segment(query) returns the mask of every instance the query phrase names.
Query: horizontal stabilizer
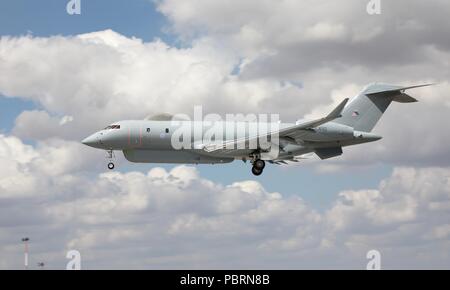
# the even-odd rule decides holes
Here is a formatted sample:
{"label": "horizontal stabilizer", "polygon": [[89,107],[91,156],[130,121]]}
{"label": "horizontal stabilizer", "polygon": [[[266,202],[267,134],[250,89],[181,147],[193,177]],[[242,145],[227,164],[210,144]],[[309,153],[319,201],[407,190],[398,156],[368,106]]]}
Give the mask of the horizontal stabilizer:
{"label": "horizontal stabilizer", "polygon": [[435,84],[427,84],[411,86],[406,87],[390,85],[380,84],[375,84],[371,86],[370,86],[365,93],[365,95],[369,96],[374,95],[397,92],[398,93],[403,93],[405,90],[434,85]]}
{"label": "horizontal stabilizer", "polygon": [[408,103],[417,102],[417,100],[409,95],[404,93],[405,90],[423,87],[434,85],[435,84],[427,84],[411,86],[406,87],[380,84],[376,84],[368,88],[364,95],[371,96],[387,96],[391,97],[393,101],[401,103]]}

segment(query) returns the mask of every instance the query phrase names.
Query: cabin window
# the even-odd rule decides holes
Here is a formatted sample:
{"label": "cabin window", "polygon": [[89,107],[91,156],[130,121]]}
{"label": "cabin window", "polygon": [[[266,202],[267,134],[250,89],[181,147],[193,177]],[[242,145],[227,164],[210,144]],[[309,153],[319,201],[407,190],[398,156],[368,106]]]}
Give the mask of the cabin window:
{"label": "cabin window", "polygon": [[108,127],[104,128],[105,130],[112,129],[120,129],[120,125],[109,125],[111,126],[106,126]]}
{"label": "cabin window", "polygon": [[165,130],[166,133],[169,133],[169,129],[167,127]]}

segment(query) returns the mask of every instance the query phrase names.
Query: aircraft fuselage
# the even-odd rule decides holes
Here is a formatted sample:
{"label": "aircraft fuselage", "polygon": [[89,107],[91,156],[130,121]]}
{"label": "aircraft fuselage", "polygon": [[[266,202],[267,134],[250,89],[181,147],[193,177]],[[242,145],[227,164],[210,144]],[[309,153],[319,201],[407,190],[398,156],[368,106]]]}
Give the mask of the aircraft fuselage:
{"label": "aircraft fuselage", "polygon": [[[271,123],[259,124],[249,122],[220,122],[210,123],[187,121],[173,122],[169,121],[134,120],[118,121],[110,126],[93,134],[82,141],[86,145],[96,148],[108,150],[119,150],[123,151],[125,158],[131,162],[152,163],[189,163],[198,164],[205,163],[210,164],[231,162],[236,159],[250,159],[250,155],[256,150],[249,148],[237,149],[230,152],[226,151],[210,154],[202,149],[205,139],[214,126],[221,129],[221,140],[225,141],[251,137],[264,132],[270,132]],[[277,157],[300,155],[314,151],[314,148],[322,148],[340,146],[346,146],[374,141],[382,138],[370,133],[354,131],[351,127],[329,122],[314,129],[303,132],[298,140],[292,140],[281,138],[279,142],[281,149]],[[180,131],[182,126],[184,130],[183,137],[190,139],[185,143],[192,145],[179,149],[173,148],[173,137]],[[281,123],[276,125],[281,129],[296,125],[291,123]]]}

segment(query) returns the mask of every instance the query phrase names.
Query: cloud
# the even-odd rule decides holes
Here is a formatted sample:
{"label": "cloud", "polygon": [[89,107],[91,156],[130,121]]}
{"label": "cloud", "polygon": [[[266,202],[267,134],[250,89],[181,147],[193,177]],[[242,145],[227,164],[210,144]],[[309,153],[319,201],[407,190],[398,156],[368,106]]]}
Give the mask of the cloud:
{"label": "cloud", "polygon": [[[39,192],[43,196],[51,195],[47,188],[52,186],[52,183],[59,183],[63,186],[71,186],[80,180],[73,178],[71,174],[84,171],[88,168],[96,169],[99,163],[99,155],[81,144],[57,139],[50,139],[37,143],[36,147],[24,144],[18,137],[11,136],[0,135],[0,161],[2,165],[0,169],[0,198],[31,197]],[[62,177],[59,179],[51,180],[54,177]]]}
{"label": "cloud", "polygon": [[[381,68],[387,65],[402,65],[426,57],[421,51],[427,44],[435,44],[448,52],[449,42],[439,37],[430,37],[430,34],[445,36],[445,28],[450,24],[445,16],[450,10],[449,4],[441,0],[427,1],[400,1],[383,3],[382,15],[369,16],[366,11],[366,2],[352,0],[336,3],[325,1],[231,1],[189,1],[166,0],[159,2],[159,10],[171,20],[173,31],[186,40],[200,37],[225,39],[241,50],[246,58],[267,50],[276,52],[263,72],[252,72],[256,74],[299,74],[319,66],[331,66],[339,70],[339,65],[360,65]],[[246,37],[248,30],[257,32],[259,41]],[[342,39],[341,43],[335,42]]]}
{"label": "cloud", "polygon": [[[347,156],[343,165],[361,160],[366,163],[387,162],[397,165],[447,166],[448,134],[441,134],[438,125],[448,123],[448,89],[450,44],[446,35],[448,3],[442,0],[384,3],[381,15],[368,17],[365,4],[355,0],[336,3],[301,1],[233,1],[233,6],[227,1],[183,1],[167,0],[157,2],[158,9],[169,19],[172,32],[183,41],[183,47],[173,47],[159,40],[144,42],[137,38],[123,36],[111,30],[100,31],[73,36],[34,37],[30,35],[17,37],[2,37],[0,41],[0,93],[34,100],[41,106],[40,111],[27,111],[18,116],[13,133],[22,138],[40,140],[54,137],[79,141],[94,131],[112,122],[123,119],[139,119],[152,114],[163,112],[192,114],[193,106],[201,104],[205,113],[279,113],[283,121],[294,121],[306,115],[315,116],[324,114],[343,98],[350,97],[368,83],[376,81],[398,84],[441,83],[441,86],[410,92],[423,103],[412,105],[392,106],[376,128],[376,132],[386,137],[376,144],[370,144],[373,153],[360,159],[363,146],[356,150],[353,158]],[[71,122],[62,122],[63,116],[70,116]]]}
{"label": "cloud", "polygon": [[[282,86],[279,81],[239,81],[231,73],[240,59],[228,51],[222,51],[214,42],[200,41],[188,48],[179,48],[171,47],[159,40],[147,43],[135,38],[128,38],[110,30],[106,30],[71,37],[55,36],[44,38],[30,36],[10,37],[2,37],[0,41],[0,92],[7,96],[19,96],[33,100],[42,106],[44,110],[24,112],[17,118],[14,131],[21,136],[40,140],[50,137],[61,137],[79,140],[89,132],[121,119],[139,119],[152,114],[163,112],[192,114],[193,106],[201,104],[205,112],[246,112],[255,107],[264,108],[264,100],[279,95],[292,94],[299,89],[293,86]],[[72,122],[61,125],[61,116],[71,116]],[[38,125],[42,130],[35,130]]]}
{"label": "cloud", "polygon": [[321,22],[316,24],[313,26],[306,29],[305,34],[305,39],[318,40],[344,40],[346,33],[346,28],[342,25],[329,23],[325,22]]}
{"label": "cloud", "polygon": [[69,116],[58,117],[49,115],[48,112],[40,110],[35,110],[31,111],[23,111],[17,116],[13,130],[14,135],[24,139],[35,140],[43,140],[57,136],[61,138],[71,139],[74,130],[73,126],[69,127],[69,123],[73,121],[73,117]]}
{"label": "cloud", "polygon": [[[145,172],[113,172],[84,174],[90,159],[81,157],[80,165],[69,167],[65,161],[71,154],[70,144],[55,141],[44,148],[32,147],[11,136],[0,136],[0,160],[5,170],[0,181],[1,216],[0,249],[2,256],[1,268],[20,268],[20,248],[13,246],[20,242],[9,238],[24,235],[32,237],[31,258],[45,261],[49,268],[63,268],[66,262],[64,252],[69,249],[78,249],[82,254],[83,267],[88,268],[278,268],[328,268],[332,267],[363,268],[366,262],[364,253],[373,248],[381,250],[385,268],[407,268],[448,267],[448,221],[450,217],[450,170],[446,168],[431,168],[416,169],[408,167],[395,168],[391,176],[381,182],[378,188],[357,191],[349,190],[341,192],[337,201],[323,213],[316,211],[297,196],[268,191],[257,181],[246,180],[222,185],[202,177],[194,166],[178,166],[169,171],[158,167]],[[55,165],[48,168],[43,167],[44,162]],[[21,181],[10,187],[16,178]],[[432,262],[422,265],[424,259]]]}
{"label": "cloud", "polygon": [[[107,30],[72,36],[35,37],[31,35],[0,38],[0,93],[9,97],[19,97],[35,101],[40,109],[22,112],[17,118],[11,135],[0,135],[0,268],[21,268],[17,236],[32,236],[32,259],[43,260],[51,269],[65,266],[65,250],[76,248],[82,252],[83,265],[92,268],[364,268],[366,251],[380,249],[384,268],[449,268],[449,255],[449,136],[443,128],[449,121],[449,49],[448,33],[450,5],[444,0],[383,2],[382,15],[369,17],[365,11],[366,2],[353,0],[333,3],[322,1],[239,1],[167,0],[158,2],[158,8],[171,22],[171,30],[182,43],[182,47],[174,47],[160,40],[148,42]],[[366,84],[376,81],[407,85],[434,81],[441,85],[410,92],[421,101],[417,104],[393,104],[374,131],[386,138],[376,143],[347,148],[343,156],[328,162],[318,170],[329,171],[381,163],[394,165],[393,173],[375,188],[343,190],[333,205],[323,212],[318,212],[297,196],[269,190],[259,182],[246,180],[223,184],[204,178],[195,167],[181,166],[168,170],[156,167],[148,171],[104,172],[104,163],[97,152],[80,144],[79,140],[94,131],[120,119],[138,119],[157,112],[191,113],[194,105],[203,104],[205,113],[280,113],[283,120],[295,120],[305,115],[311,117],[326,114],[342,99],[354,95]],[[24,144],[23,139],[32,141],[33,145]]]}
{"label": "cloud", "polygon": [[[369,67],[349,66],[338,74],[331,64],[328,68],[319,67],[304,74],[301,88],[292,81],[283,80],[283,75],[274,75],[277,79],[262,77],[247,79],[246,75],[253,65],[262,65],[257,71],[266,71],[270,64],[266,63],[271,54],[264,54],[254,60],[241,63],[241,71],[237,76],[232,73],[240,58],[230,50],[219,46],[216,40],[206,39],[195,41],[190,48],[173,48],[160,41],[145,43],[138,39],[126,37],[109,30],[70,37],[59,36],[43,38],[29,36],[15,37],[3,37],[0,44],[3,55],[0,67],[0,92],[4,95],[25,97],[37,101],[44,109],[22,112],[16,119],[13,133],[22,138],[36,140],[55,138],[78,141],[94,131],[112,122],[123,119],[138,119],[156,112],[181,112],[190,114],[194,105],[202,104],[205,113],[281,113],[282,120],[294,120],[306,115],[310,117],[325,114],[342,99],[353,95],[362,88],[361,75],[372,75],[376,80],[378,72]],[[381,161],[404,164],[444,165],[447,152],[448,134],[440,134],[435,122],[444,123],[448,121],[447,81],[438,86],[413,92],[425,103],[405,106],[404,112],[397,106],[389,110],[376,130],[387,137],[374,146],[372,158],[363,158],[364,162],[376,162]],[[449,74],[441,60],[447,54],[430,47],[427,51],[434,61],[426,64],[421,63],[405,66],[387,67],[382,73],[392,77],[391,83],[402,75],[403,82],[409,71],[414,72],[406,84],[414,84],[439,80]],[[413,75],[418,71],[431,71],[432,66],[434,71],[426,78]],[[405,142],[404,128],[417,128],[408,135],[410,142]],[[332,27],[320,21],[317,27]],[[360,160],[356,153],[349,161]],[[410,146],[417,143],[423,143],[419,146]]]}

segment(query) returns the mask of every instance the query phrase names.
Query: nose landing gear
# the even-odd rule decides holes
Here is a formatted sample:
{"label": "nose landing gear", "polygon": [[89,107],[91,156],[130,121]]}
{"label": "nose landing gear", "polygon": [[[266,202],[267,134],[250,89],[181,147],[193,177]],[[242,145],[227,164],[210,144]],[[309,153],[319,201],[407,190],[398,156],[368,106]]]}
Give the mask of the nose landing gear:
{"label": "nose landing gear", "polygon": [[113,170],[115,166],[113,162],[114,157],[115,158],[114,152],[111,148],[110,150],[107,150],[108,155],[107,157],[109,160],[110,161],[107,166],[109,168],[107,169]]}

